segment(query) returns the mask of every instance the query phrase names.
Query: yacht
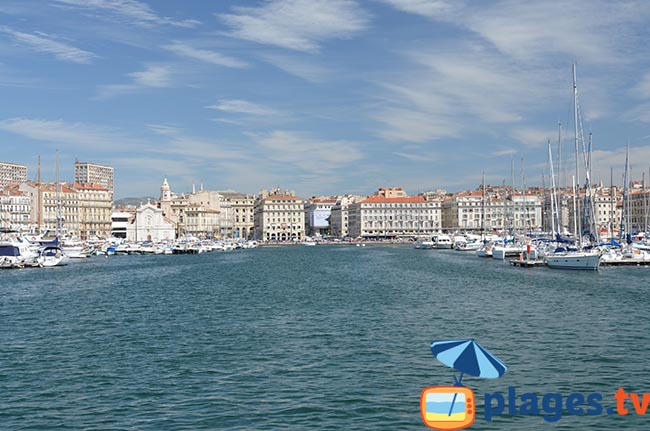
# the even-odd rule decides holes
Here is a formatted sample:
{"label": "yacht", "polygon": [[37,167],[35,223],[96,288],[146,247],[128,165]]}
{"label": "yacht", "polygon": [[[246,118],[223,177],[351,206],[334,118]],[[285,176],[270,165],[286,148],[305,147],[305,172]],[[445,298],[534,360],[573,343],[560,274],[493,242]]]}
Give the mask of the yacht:
{"label": "yacht", "polygon": [[37,260],[40,266],[45,267],[66,266],[69,262],[70,258],[66,255],[61,247],[50,245],[51,246],[46,246],[39,249],[39,254]]}
{"label": "yacht", "polygon": [[439,249],[451,249],[453,245],[452,239],[449,235],[442,234],[438,235],[434,238],[434,248]]}

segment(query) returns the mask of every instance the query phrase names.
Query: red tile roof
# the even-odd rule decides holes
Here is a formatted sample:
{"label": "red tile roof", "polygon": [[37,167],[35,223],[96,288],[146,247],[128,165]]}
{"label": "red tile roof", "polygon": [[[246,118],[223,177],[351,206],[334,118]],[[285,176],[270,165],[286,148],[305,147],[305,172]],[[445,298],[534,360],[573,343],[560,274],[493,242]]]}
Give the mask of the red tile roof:
{"label": "red tile roof", "polygon": [[269,200],[301,200],[303,199],[296,196],[284,195],[271,195],[263,199],[264,201]]}
{"label": "red tile roof", "polygon": [[372,195],[361,201],[358,203],[420,203],[427,202],[423,196],[410,196],[406,197],[386,198],[382,196]]}
{"label": "red tile roof", "polygon": [[98,184],[79,184],[75,183],[73,187],[76,189],[88,190],[107,191],[109,189]]}

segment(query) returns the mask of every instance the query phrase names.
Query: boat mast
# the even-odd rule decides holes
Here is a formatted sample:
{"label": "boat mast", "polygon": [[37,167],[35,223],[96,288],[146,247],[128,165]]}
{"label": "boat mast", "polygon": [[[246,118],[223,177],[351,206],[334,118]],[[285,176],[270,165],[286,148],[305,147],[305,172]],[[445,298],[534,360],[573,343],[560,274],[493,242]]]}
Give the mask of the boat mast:
{"label": "boat mast", "polygon": [[552,158],[552,152],[551,147],[550,140],[548,140],[548,151],[550,168],[551,188],[550,196],[551,212],[551,217],[552,237],[555,238],[556,230],[556,224],[555,224],[557,213],[557,205],[555,191],[555,177]]}
{"label": "boat mast", "polygon": [[39,153],[38,158],[38,168],[37,191],[38,195],[37,200],[37,212],[38,210],[37,219],[37,235],[40,236],[41,234],[42,212],[42,204],[41,181],[41,159]]}
{"label": "boat mast", "polygon": [[[576,77],[576,66],[575,63],[572,65],[573,75],[574,117],[574,130],[575,134],[574,138],[575,150],[575,168],[574,187],[574,215],[577,219],[577,224],[574,220],[575,234],[580,250],[582,247],[582,231],[581,220],[579,216],[580,212],[578,207],[575,206],[575,205],[579,205],[579,199],[575,199],[575,195],[578,191],[580,182],[579,177],[579,159],[578,155],[579,151],[578,142],[578,138],[579,134],[578,130],[578,101]],[[575,187],[577,183],[578,187]]]}
{"label": "boat mast", "polygon": [[629,142],[628,144],[626,154],[625,168],[624,172],[623,181],[623,190],[622,207],[620,224],[619,233],[619,241],[622,245],[622,238],[624,227],[624,222],[626,218],[625,215],[626,208],[627,188],[627,184],[629,157]]}
{"label": "boat mast", "polygon": [[56,152],[56,179],[55,177],[56,183],[56,200],[57,204],[56,211],[56,237],[59,238],[61,227],[61,197],[60,199],[61,189],[59,179],[59,153],[57,147]]}
{"label": "boat mast", "polygon": [[[648,211],[646,199],[645,186],[645,172],[641,172],[641,191],[643,194],[643,213],[645,217],[645,220],[643,226],[643,231],[644,235],[647,229],[648,223]],[[639,220],[639,224],[641,224],[640,222]],[[639,225],[639,229],[641,228]]]}
{"label": "boat mast", "polygon": [[482,185],[481,218],[481,240],[484,240],[485,220],[485,173],[483,170],[482,177]]}
{"label": "boat mast", "polygon": [[[560,190],[562,189],[561,182],[561,174],[562,170],[561,159],[561,139],[562,123],[558,121],[558,140],[557,147],[558,145],[557,164],[557,181],[556,185]],[[558,202],[557,193],[555,197],[556,201],[557,221],[557,229],[560,234],[562,233],[562,212],[557,204]],[[561,202],[561,199],[558,200]],[[550,139],[549,142],[550,145]]]}
{"label": "boat mast", "polygon": [[613,183],[613,168],[610,168],[610,206],[609,229],[609,234],[610,242],[614,239],[613,224],[615,213],[615,195]]}

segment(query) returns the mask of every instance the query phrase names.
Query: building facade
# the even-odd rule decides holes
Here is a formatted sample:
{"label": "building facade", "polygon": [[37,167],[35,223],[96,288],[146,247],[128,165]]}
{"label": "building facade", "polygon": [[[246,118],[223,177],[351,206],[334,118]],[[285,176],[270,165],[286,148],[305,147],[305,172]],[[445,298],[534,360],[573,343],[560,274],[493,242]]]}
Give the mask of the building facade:
{"label": "building facade", "polygon": [[[376,194],[360,201],[348,205],[348,236],[355,237],[385,239],[412,237],[431,237],[441,229],[441,202],[436,200],[427,200],[423,195],[409,196],[400,189],[379,189]],[[386,194],[386,190],[392,191]]]}
{"label": "building facade", "polygon": [[75,189],[68,183],[41,183],[39,188],[39,183],[27,182],[19,185],[19,189],[32,199],[32,211],[31,218],[33,223],[38,224],[40,220],[41,231],[47,236],[51,236],[64,234],[79,235],[79,195]]}
{"label": "building facade", "polygon": [[16,188],[0,192],[0,228],[23,232],[28,232],[34,227],[31,221],[32,207],[32,201],[30,197]]}
{"label": "building facade", "polygon": [[321,197],[313,197],[305,202],[305,224],[306,233],[311,236],[323,236],[331,234],[331,217],[332,209],[337,202],[337,196],[323,196]]}
{"label": "building facade", "polygon": [[458,192],[443,202],[443,229],[450,231],[479,231],[483,229],[491,231],[509,231],[513,230],[526,231],[536,231],[541,230],[544,197],[534,194],[516,193],[506,197],[501,194],[487,194],[483,191]]}
{"label": "building facade", "polygon": [[254,212],[254,238],[258,240],[267,241],[303,241],[305,237],[305,227],[304,206],[303,199],[290,192],[275,189],[269,193],[269,192],[262,191],[255,203]]}
{"label": "building facade", "polygon": [[163,216],[163,211],[149,202],[137,208],[133,216],[130,220],[127,226],[127,240],[136,242],[147,241],[159,242],[160,241],[173,240],[175,237],[175,232],[173,224]]}
{"label": "building facade", "polygon": [[0,189],[11,184],[18,184],[22,183],[27,182],[27,166],[23,165],[5,162],[0,162]]}
{"label": "building facade", "polygon": [[111,216],[112,221],[111,228],[111,236],[119,238],[127,239],[127,231],[130,219],[134,216],[132,213],[124,211],[114,211]]}
{"label": "building facade", "polygon": [[98,184],[108,189],[111,194],[114,192],[114,168],[109,166],[92,163],[75,161],[75,171],[74,182],[80,184]]}
{"label": "building facade", "polygon": [[348,215],[349,206],[354,203],[364,199],[364,197],[357,195],[344,195],[338,197],[336,202],[331,210],[330,222],[332,235],[340,238],[347,237],[349,232],[349,213]]}
{"label": "building facade", "polygon": [[82,240],[91,239],[94,237],[103,238],[111,235],[112,223],[113,194],[106,187],[96,184],[75,184],[71,187],[77,192],[78,198],[78,213],[79,225],[78,232]]}
{"label": "building facade", "polygon": [[221,191],[220,193],[223,198],[223,202],[222,207],[226,207],[229,209],[227,219],[227,224],[232,227],[232,238],[248,239],[253,236],[255,198],[253,195],[227,191]]}

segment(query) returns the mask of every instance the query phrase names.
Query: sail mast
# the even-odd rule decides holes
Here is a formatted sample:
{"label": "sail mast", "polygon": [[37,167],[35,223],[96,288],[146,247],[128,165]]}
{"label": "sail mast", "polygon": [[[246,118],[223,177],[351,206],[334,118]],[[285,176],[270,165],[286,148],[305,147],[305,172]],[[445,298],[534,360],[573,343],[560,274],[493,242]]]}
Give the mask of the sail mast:
{"label": "sail mast", "polygon": [[551,213],[551,217],[552,237],[555,238],[556,228],[555,222],[556,212],[556,203],[554,202],[555,198],[555,176],[553,167],[552,154],[550,140],[548,140],[548,151],[550,168],[551,188],[550,195]]}
{"label": "sail mast", "polygon": [[39,153],[38,158],[38,171],[37,190],[38,194],[37,207],[38,214],[37,215],[37,235],[40,236],[41,234],[42,212],[42,203],[41,180],[41,159]]}
{"label": "sail mast", "polygon": [[629,156],[629,142],[628,144],[626,154],[625,168],[624,172],[623,181],[623,189],[622,206],[620,223],[619,232],[619,242],[623,243],[622,242],[622,237],[624,228],[624,224],[626,207],[627,188],[627,184]]}
{"label": "sail mast", "polygon": [[579,154],[578,138],[579,134],[578,129],[578,102],[576,76],[576,66],[574,62],[572,66],[573,74],[573,85],[574,107],[574,130],[575,134],[574,138],[575,150],[575,167],[574,190],[574,216],[578,219],[574,221],[575,235],[578,242],[578,248],[582,249],[582,230],[579,206],[580,201],[575,194],[578,193],[580,181],[579,178],[579,161],[578,152]]}

